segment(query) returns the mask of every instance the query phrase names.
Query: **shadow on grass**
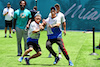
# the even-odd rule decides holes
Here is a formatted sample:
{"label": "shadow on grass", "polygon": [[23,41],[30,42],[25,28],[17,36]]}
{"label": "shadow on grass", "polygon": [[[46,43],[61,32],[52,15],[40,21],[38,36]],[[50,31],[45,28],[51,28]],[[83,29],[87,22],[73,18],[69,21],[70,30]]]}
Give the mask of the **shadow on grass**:
{"label": "shadow on grass", "polygon": [[40,57],[43,58],[55,58],[53,57]]}
{"label": "shadow on grass", "polygon": [[7,55],[7,57],[20,57],[22,56],[12,55]]}
{"label": "shadow on grass", "polygon": [[100,58],[96,58],[98,59],[93,59],[96,60],[100,60]]}
{"label": "shadow on grass", "polygon": [[[31,66],[35,65],[44,66],[46,67],[47,66],[61,66],[65,67],[67,65],[59,65],[47,64],[30,64],[29,66],[33,65]],[[20,65],[28,65],[26,64],[17,64]]]}
{"label": "shadow on grass", "polygon": [[1,38],[7,39],[12,39],[14,37],[10,38],[9,37],[8,35],[8,37],[2,36],[4,37],[0,37]]}

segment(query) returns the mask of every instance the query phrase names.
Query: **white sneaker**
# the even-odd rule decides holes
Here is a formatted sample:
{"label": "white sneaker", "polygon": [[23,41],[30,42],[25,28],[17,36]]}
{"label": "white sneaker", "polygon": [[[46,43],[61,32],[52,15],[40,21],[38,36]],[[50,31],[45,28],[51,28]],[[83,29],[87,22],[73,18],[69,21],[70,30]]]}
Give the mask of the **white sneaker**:
{"label": "white sneaker", "polygon": [[24,55],[26,56],[30,56],[30,53],[26,54],[28,55]]}
{"label": "white sneaker", "polygon": [[49,58],[53,57],[52,56],[51,52],[48,57]]}
{"label": "white sneaker", "polygon": [[58,56],[61,60],[62,57],[60,53]]}
{"label": "white sneaker", "polygon": [[30,53],[26,54],[29,55],[30,55]]}

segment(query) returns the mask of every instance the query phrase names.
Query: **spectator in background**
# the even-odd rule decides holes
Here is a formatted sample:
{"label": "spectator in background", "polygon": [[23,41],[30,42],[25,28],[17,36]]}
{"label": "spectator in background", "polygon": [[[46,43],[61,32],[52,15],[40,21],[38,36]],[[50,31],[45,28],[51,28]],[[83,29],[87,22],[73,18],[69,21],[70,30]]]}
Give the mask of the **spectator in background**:
{"label": "spectator in background", "polygon": [[30,11],[32,16],[32,20],[30,21],[34,21],[34,16],[38,11],[37,10],[37,6],[34,6],[32,11],[31,9]]}
{"label": "spectator in background", "polygon": [[[12,30],[15,30],[15,24],[16,26],[16,33],[17,39],[17,43],[18,47],[17,45],[18,49],[18,55],[16,56],[21,56],[22,52],[21,41],[23,36],[24,40],[24,50],[27,50],[28,49],[27,45],[27,41],[28,31],[24,29],[30,28],[29,27],[29,26],[31,22],[31,16],[32,18],[31,13],[28,9],[25,8],[26,4],[26,1],[22,0],[21,2],[20,0],[20,9],[17,9],[14,13],[14,29]],[[27,56],[31,55],[29,54],[25,55]]]}
{"label": "spectator in background", "polygon": [[3,16],[5,16],[5,39],[7,36],[7,26],[9,26],[9,38],[12,38],[11,33],[12,24],[12,20],[14,15],[14,11],[11,7],[10,2],[8,2],[7,5],[6,9],[5,7],[3,11]]}

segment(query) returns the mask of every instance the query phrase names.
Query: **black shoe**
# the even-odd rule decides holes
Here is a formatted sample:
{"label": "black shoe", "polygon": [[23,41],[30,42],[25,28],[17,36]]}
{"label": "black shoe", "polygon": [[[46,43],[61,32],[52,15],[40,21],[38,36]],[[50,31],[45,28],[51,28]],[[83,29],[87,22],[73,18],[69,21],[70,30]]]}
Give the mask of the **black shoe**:
{"label": "black shoe", "polygon": [[21,56],[21,54],[19,52],[17,56]]}
{"label": "black shoe", "polygon": [[29,58],[24,58],[24,60],[25,60],[27,65],[30,65],[29,60]]}
{"label": "black shoe", "polygon": [[12,38],[12,36],[9,36],[9,38]]}
{"label": "black shoe", "polygon": [[100,49],[100,46],[98,46],[94,48],[99,49]]}
{"label": "black shoe", "polygon": [[3,37],[6,38],[8,36]]}
{"label": "black shoe", "polygon": [[100,60],[100,58],[97,59]]}

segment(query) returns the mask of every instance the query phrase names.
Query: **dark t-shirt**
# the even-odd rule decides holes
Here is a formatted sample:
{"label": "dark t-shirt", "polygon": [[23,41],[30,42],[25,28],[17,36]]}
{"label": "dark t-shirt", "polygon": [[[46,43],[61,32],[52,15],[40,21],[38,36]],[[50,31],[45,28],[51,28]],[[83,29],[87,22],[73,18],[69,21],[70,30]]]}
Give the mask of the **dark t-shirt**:
{"label": "dark t-shirt", "polygon": [[34,21],[34,17],[37,12],[36,10],[30,10],[32,17],[32,21]]}

